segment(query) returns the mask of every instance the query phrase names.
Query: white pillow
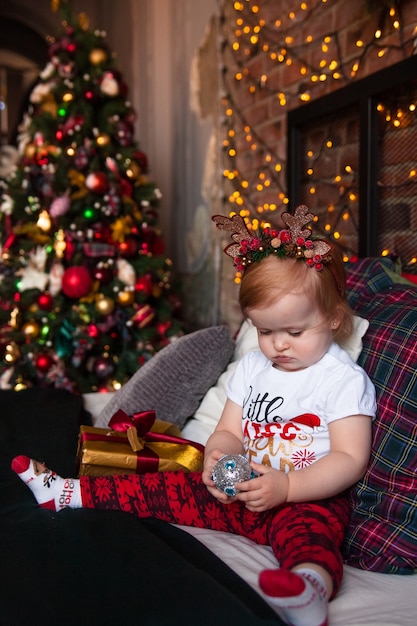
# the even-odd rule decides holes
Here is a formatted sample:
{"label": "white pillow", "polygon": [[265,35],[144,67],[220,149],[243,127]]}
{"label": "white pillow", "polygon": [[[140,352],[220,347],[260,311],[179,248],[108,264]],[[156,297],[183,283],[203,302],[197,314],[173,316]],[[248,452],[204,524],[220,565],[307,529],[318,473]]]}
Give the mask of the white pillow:
{"label": "white pillow", "polygon": [[[221,374],[216,384],[208,390],[193,418],[189,419],[182,430],[182,435],[186,438],[200,443],[204,445],[214,429],[221,415],[226,399],[226,387],[227,381],[236,368],[238,362],[247,352],[259,350],[258,345],[257,331],[249,321],[244,321],[237,335],[233,357],[225,372]],[[370,325],[368,321],[358,316],[353,316],[354,330],[348,341],[340,344],[348,353],[355,362],[358,358],[362,349],[362,338]]]}

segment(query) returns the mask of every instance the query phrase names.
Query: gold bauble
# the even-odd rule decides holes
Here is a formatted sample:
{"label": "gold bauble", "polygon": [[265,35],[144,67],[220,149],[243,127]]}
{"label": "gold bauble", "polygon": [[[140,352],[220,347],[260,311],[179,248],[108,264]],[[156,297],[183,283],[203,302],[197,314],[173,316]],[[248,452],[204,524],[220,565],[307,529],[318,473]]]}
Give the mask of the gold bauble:
{"label": "gold bauble", "polygon": [[107,54],[105,50],[101,48],[96,48],[92,49],[89,55],[89,59],[90,61],[93,65],[97,65],[106,61],[107,59]]}
{"label": "gold bauble", "polygon": [[38,324],[34,321],[29,321],[22,326],[22,331],[27,339],[32,340],[30,339],[34,339],[39,335],[40,331],[40,328]]}
{"label": "gold bauble", "polygon": [[16,381],[14,388],[14,391],[18,392],[19,391],[26,390],[27,388],[27,386],[23,379],[19,378]]}
{"label": "gold bauble", "polygon": [[123,307],[127,307],[132,305],[135,299],[133,291],[120,291],[117,296],[118,303]]}
{"label": "gold bauble", "polygon": [[97,145],[98,145],[102,147],[108,145],[110,145],[109,144],[111,140],[109,135],[107,134],[101,134],[97,136],[96,141]]}
{"label": "gold bauble", "polygon": [[113,299],[105,296],[101,294],[97,299],[95,304],[95,308],[98,313],[102,315],[109,315],[114,311],[115,303]]}
{"label": "gold bauble", "polygon": [[140,178],[141,170],[138,164],[134,162],[131,162],[131,163],[126,171],[126,175],[130,178],[132,179],[136,179]]}
{"label": "gold bauble", "polygon": [[36,148],[34,144],[32,143],[28,143],[30,144],[27,144],[24,150],[24,154],[26,158],[31,159],[35,156],[36,152]]}
{"label": "gold bauble", "polygon": [[13,257],[13,256],[10,250],[8,249],[3,249],[1,256],[2,258],[2,262],[7,265],[11,264]]}
{"label": "gold bauble", "polygon": [[16,343],[12,341],[5,346],[5,351],[3,356],[3,360],[7,365],[11,365],[16,363],[21,358],[21,353],[19,347]]}

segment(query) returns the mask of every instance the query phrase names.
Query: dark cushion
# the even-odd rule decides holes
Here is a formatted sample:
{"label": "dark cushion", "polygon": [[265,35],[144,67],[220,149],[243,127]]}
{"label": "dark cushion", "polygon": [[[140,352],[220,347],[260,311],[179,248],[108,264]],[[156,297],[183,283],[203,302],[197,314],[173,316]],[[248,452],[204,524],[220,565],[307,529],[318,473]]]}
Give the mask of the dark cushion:
{"label": "dark cushion", "polygon": [[226,326],[216,326],[193,332],[176,340],[164,348],[149,360],[110,400],[97,419],[96,426],[107,427],[110,419],[118,409],[123,409],[127,414],[147,410],[155,410],[157,418],[176,424],[182,429],[187,419],[193,415],[209,388],[215,384],[227,365],[233,353],[234,343]]}
{"label": "dark cushion", "polygon": [[369,328],[363,340],[363,349],[358,362],[368,373],[376,387],[378,410],[373,426],[373,438],[371,458],[365,477],[351,490],[352,516],[345,543],[346,562],[357,567],[387,573],[412,573],[417,567],[417,317],[417,287],[400,285],[384,270],[393,268],[388,259],[365,260],[348,266],[348,286],[350,300],[354,310],[369,321]]}

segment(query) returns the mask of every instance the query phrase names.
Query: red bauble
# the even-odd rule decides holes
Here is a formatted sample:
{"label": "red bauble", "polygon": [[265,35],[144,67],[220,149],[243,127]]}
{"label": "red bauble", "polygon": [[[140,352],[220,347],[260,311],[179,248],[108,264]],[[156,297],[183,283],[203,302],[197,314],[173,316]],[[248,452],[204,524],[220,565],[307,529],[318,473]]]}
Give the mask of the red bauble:
{"label": "red bauble", "polygon": [[50,293],[46,292],[41,294],[40,294],[37,300],[37,303],[40,309],[48,311],[52,309],[53,305],[53,298]]}
{"label": "red bauble", "polygon": [[144,174],[148,173],[148,162],[146,154],[143,152],[138,150],[134,152],[133,157],[138,164],[140,168],[142,173]]}
{"label": "red bauble", "polygon": [[119,243],[118,247],[121,255],[125,257],[130,257],[134,256],[137,252],[138,248],[136,239],[132,237],[127,237],[125,240]]}
{"label": "red bauble", "polygon": [[125,179],[121,179],[120,181],[120,185],[121,193],[123,196],[132,197],[133,192],[133,188],[130,182]]}
{"label": "red bauble", "polygon": [[158,333],[161,337],[164,337],[169,329],[173,323],[169,320],[165,322],[160,322],[156,325],[156,329]]}
{"label": "red bauble", "polygon": [[99,195],[103,195],[107,192],[109,188],[109,184],[108,179],[105,173],[101,172],[92,172],[86,177],[85,184],[88,189],[92,192]]}
{"label": "red bauble", "polygon": [[71,298],[80,298],[87,295],[91,291],[92,285],[92,279],[88,270],[82,266],[75,266],[67,269],[64,273],[62,279],[62,290],[65,295]]}
{"label": "red bauble", "polygon": [[54,364],[54,360],[53,359],[49,354],[44,354],[42,353],[37,355],[35,362],[36,367],[39,371],[44,373],[48,371],[52,366]]}
{"label": "red bauble", "polygon": [[145,250],[145,243],[149,252],[156,256],[165,254],[165,248],[164,239],[157,233],[152,229],[148,229],[142,231],[142,246]]}
{"label": "red bauble", "polygon": [[146,274],[146,275],[138,277],[135,284],[135,290],[147,296],[151,295],[153,290],[154,285],[151,274]]}
{"label": "red bauble", "polygon": [[100,332],[98,328],[95,324],[89,324],[87,327],[87,332],[90,338],[95,339],[99,336]]}

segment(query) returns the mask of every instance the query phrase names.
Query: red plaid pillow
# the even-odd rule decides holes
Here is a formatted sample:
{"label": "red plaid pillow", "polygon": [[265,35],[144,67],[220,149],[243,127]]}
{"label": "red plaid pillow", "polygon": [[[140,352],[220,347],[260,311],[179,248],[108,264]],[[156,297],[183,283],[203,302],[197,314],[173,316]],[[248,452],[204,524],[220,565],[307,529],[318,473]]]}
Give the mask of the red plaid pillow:
{"label": "red plaid pillow", "polygon": [[374,425],[372,453],[366,476],[351,490],[352,516],[345,543],[345,560],[351,565],[365,569],[388,573],[411,573],[417,569],[417,319],[417,287],[394,284],[384,270],[384,263],[378,260],[364,260],[348,270],[348,286],[352,305],[355,311],[371,323],[363,341],[363,349],[358,362],[367,372],[373,381],[377,390],[378,413]]}

